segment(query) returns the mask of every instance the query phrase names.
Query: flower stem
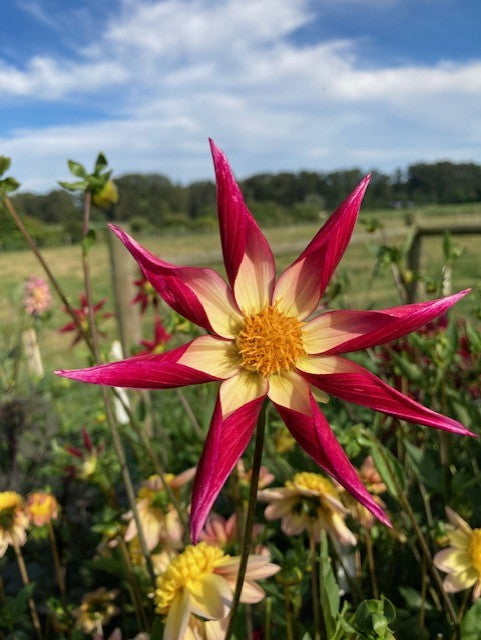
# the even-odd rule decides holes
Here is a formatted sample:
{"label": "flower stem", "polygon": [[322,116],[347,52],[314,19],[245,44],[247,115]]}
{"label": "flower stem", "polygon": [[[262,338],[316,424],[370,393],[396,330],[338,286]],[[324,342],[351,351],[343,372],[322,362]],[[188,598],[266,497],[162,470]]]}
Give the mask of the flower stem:
{"label": "flower stem", "polygon": [[[30,583],[26,567],[21,550],[17,542],[13,539],[13,544],[22,580],[25,587],[28,587]],[[34,628],[39,639],[39,640],[43,640],[43,637],[40,622],[35,603],[31,595],[28,597],[28,603]]]}
{"label": "flower stem", "polygon": [[375,562],[372,539],[370,532],[367,528],[365,532],[365,537],[366,551],[371,584],[372,593],[373,599],[379,599],[379,591],[377,582]]}
{"label": "flower stem", "polygon": [[314,640],[321,640],[320,604],[318,584],[317,558],[316,555],[316,546],[314,537],[311,533],[309,536],[309,545],[311,560],[311,592],[314,621]]}
{"label": "flower stem", "polygon": [[252,535],[257,497],[258,484],[263,450],[266,421],[266,409],[267,403],[264,402],[259,415],[257,426],[249,496],[242,547],[241,556],[228,628],[225,636],[225,640],[230,640],[233,633],[234,622],[239,606],[242,589],[246,573],[248,560],[252,543]]}
{"label": "flower stem", "polygon": [[66,601],[65,582],[59,555],[56,540],[55,534],[53,526],[52,521],[48,521],[48,525],[49,539],[50,541],[55,570],[57,582],[59,589],[62,603],[65,607]]}

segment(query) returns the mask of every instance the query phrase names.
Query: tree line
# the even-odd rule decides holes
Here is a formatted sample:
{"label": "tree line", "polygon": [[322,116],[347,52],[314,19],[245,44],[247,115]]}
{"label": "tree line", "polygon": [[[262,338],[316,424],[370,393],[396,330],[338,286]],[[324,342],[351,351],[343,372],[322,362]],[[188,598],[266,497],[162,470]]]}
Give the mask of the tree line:
{"label": "tree line", "polygon": [[[93,211],[93,219],[99,222],[107,217],[121,221],[129,221],[134,231],[172,230],[176,232],[209,230],[215,228],[216,195],[214,182],[198,181],[185,186],[172,181],[162,174],[130,174],[115,178],[119,193],[119,202],[111,212]],[[320,212],[330,212],[362,178],[364,174],[359,168],[329,172],[306,171],[257,174],[240,182],[246,201],[260,223],[266,225],[277,225],[318,220]],[[460,203],[481,201],[481,165],[473,163],[455,163],[444,161],[433,163],[415,163],[404,170],[398,169],[392,175],[373,170],[371,184],[365,199],[365,208],[372,209],[408,206],[430,203]],[[75,241],[80,237],[81,211],[82,204],[75,195],[60,189],[46,194],[20,193],[13,198],[15,205],[40,235],[44,224],[50,227],[43,232],[52,237],[43,240],[44,244],[55,244],[66,240]],[[3,222],[0,218],[0,225],[5,229]],[[3,241],[3,248],[8,248]]]}

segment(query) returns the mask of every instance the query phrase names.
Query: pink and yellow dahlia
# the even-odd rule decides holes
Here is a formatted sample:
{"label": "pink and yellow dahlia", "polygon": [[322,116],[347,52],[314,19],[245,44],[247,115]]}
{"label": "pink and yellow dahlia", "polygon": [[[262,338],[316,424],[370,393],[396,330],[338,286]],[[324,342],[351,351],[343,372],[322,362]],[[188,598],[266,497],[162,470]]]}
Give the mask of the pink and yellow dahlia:
{"label": "pink and yellow dahlia", "polygon": [[17,493],[13,491],[0,492],[0,557],[4,556],[9,545],[13,545],[22,546],[26,541],[26,530],[29,524],[27,516],[24,509],[24,502],[21,496]]}
{"label": "pink and yellow dahlia", "polygon": [[42,526],[49,523],[53,520],[57,519],[60,507],[54,495],[46,492],[36,492],[29,494],[25,507],[26,514],[30,522],[36,526]]}
{"label": "pink and yellow dahlia", "polygon": [[449,540],[449,546],[435,554],[433,561],[436,567],[447,574],[442,584],[448,593],[456,592],[474,587],[472,597],[474,601],[481,596],[481,529],[477,528],[473,530],[463,518],[447,506],[446,512],[450,524],[446,526]]}
{"label": "pink and yellow dahlia", "polygon": [[397,418],[460,434],[471,433],[454,419],[438,414],[392,388],[366,369],[340,355],[393,340],[420,327],[444,312],[468,292],[462,292],[437,300],[375,311],[329,311],[317,313],[321,297],[349,242],[369,179],[365,178],[335,211],[307,247],[277,280],[272,251],[246,205],[223,152],[211,142],[216,175],[220,231],[228,283],[212,269],[176,266],[156,257],[118,227],[110,227],[131,253],[157,292],[174,310],[206,330],[207,334],[162,354],[138,356],[121,361],[82,370],[60,371],[60,375],[86,382],[122,387],[147,388],[169,388],[214,381],[220,383],[218,399],[194,484],[191,513],[191,537],[196,541],[214,501],[252,436],[262,404],[269,397],[298,443],[320,466],[385,523],[390,521],[365,488],[335,437],[314,396],[317,391],[384,412]]}
{"label": "pink and yellow dahlia", "polygon": [[[192,629],[185,633],[190,625],[196,631],[192,614],[206,620],[222,620],[229,615],[239,567],[240,558],[227,555],[218,547],[201,542],[196,545],[190,545],[180,554],[173,559],[165,570],[157,579],[154,600],[158,614],[166,616],[166,624],[163,639],[168,640],[178,640],[190,637],[194,638],[210,636],[194,635]],[[245,581],[242,589],[240,601],[246,603],[256,603],[262,600],[265,594],[255,581],[274,575],[281,568],[269,562],[265,557],[250,555],[248,561]]]}
{"label": "pink and yellow dahlia", "polygon": [[31,316],[39,316],[49,309],[52,301],[52,298],[49,286],[47,282],[44,278],[34,276],[30,276],[25,282],[24,289],[24,303],[25,309]]}
{"label": "pink and yellow dahlia", "polygon": [[306,472],[300,472],[286,482],[284,487],[268,489],[259,492],[258,496],[261,501],[269,502],[265,512],[266,519],[271,520],[281,519],[281,529],[289,536],[298,535],[304,531],[316,542],[320,542],[320,534],[322,530],[327,531],[333,539],[345,545],[355,545],[357,541],[355,536],[349,529],[345,523],[346,510],[341,501],[338,491],[331,481],[319,474]]}

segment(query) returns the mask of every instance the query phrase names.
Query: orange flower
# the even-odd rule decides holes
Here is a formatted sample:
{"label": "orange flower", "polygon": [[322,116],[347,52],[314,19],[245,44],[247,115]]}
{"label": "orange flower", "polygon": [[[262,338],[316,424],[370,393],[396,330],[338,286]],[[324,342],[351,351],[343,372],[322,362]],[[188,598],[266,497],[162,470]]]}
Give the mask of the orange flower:
{"label": "orange flower", "polygon": [[30,522],[37,526],[41,526],[47,524],[58,517],[59,506],[57,501],[54,495],[44,492],[35,492],[28,495],[25,510]]}

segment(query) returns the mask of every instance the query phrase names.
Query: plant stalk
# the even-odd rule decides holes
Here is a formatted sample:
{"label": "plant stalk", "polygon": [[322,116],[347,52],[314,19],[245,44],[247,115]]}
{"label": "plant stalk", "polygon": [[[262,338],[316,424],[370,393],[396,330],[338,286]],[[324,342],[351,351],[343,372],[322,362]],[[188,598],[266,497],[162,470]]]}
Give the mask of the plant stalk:
{"label": "plant stalk", "polygon": [[241,594],[247,568],[248,558],[250,553],[252,542],[252,537],[259,478],[264,441],[266,422],[266,410],[267,404],[264,400],[257,423],[256,436],[248,504],[242,547],[241,556],[232,606],[229,622],[224,640],[228,640],[232,637],[235,618],[239,607]]}

